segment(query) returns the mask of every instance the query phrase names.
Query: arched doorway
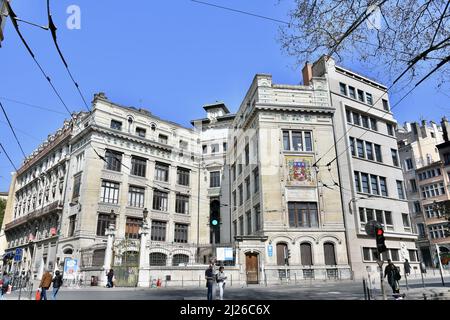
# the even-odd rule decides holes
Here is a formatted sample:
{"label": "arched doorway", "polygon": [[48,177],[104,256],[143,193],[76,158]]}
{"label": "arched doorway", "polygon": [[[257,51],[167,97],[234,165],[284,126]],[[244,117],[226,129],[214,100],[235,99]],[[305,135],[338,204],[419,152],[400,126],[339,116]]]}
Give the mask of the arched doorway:
{"label": "arched doorway", "polygon": [[259,282],[259,257],[258,253],[253,253],[249,252],[245,254],[246,256],[246,266],[247,284],[258,284]]}

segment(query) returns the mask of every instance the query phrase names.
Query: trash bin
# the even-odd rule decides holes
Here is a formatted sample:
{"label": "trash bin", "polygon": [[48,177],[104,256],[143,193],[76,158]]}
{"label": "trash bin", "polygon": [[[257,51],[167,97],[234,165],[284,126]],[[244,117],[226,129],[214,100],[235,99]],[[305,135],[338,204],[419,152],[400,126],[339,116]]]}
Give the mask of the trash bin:
{"label": "trash bin", "polygon": [[96,276],[91,276],[91,286],[98,286],[98,277]]}

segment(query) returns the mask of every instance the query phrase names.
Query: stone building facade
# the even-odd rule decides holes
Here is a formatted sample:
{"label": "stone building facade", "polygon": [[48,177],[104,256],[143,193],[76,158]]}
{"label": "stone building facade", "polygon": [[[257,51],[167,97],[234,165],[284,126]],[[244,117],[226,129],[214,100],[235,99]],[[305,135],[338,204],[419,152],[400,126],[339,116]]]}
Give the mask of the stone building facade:
{"label": "stone building facade", "polygon": [[[342,192],[342,203],[348,240],[349,262],[357,280],[368,276],[368,272],[377,278],[376,241],[365,233],[365,224],[374,219],[383,224],[388,251],[382,254],[383,260],[391,259],[395,263],[401,266],[404,259],[409,259],[413,268],[417,268],[418,260],[415,242],[417,237],[413,230],[405,191],[403,174],[398,157],[397,141],[395,135],[396,121],[391,111],[386,87],[368,78],[337,65],[333,59],[324,56],[310,66],[306,65],[304,74],[306,75],[305,82],[309,82],[308,74],[327,78],[329,88],[331,105],[335,110],[333,120],[337,157],[332,163],[339,166],[339,182]],[[322,160],[317,164],[327,166],[327,161]]]}

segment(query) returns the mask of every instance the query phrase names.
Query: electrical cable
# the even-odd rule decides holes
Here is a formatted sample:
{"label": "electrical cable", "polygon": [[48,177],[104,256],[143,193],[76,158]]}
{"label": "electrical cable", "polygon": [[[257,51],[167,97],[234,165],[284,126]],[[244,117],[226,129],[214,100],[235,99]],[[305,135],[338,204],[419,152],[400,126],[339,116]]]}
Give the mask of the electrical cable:
{"label": "electrical cable", "polygon": [[1,101],[0,102],[0,106],[6,119],[11,130],[18,145],[24,157],[25,159],[26,157],[26,156],[21,144],[20,143],[18,138],[12,125]]}

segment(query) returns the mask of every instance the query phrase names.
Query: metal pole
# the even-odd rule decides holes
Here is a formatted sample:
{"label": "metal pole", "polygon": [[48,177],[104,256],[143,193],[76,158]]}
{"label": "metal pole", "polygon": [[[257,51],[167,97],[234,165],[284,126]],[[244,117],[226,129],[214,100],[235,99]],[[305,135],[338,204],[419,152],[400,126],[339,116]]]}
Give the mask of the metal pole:
{"label": "metal pole", "polygon": [[364,296],[364,300],[367,300],[366,287],[366,281],[367,280],[363,279],[363,286]]}
{"label": "metal pole", "polygon": [[423,288],[425,288],[425,286],[423,274],[422,269],[420,273],[421,273],[421,276]]}
{"label": "metal pole", "polygon": [[369,302],[371,299],[371,284],[370,273],[368,273],[368,287],[367,285],[368,298]]}
{"label": "metal pole", "polygon": [[383,271],[382,267],[383,265],[383,261],[381,259],[381,255],[378,251],[379,258],[378,259],[378,263],[380,270],[379,272],[380,276],[380,285],[383,298],[383,300],[387,300],[384,285]]}
{"label": "metal pole", "polygon": [[406,286],[407,290],[409,290],[407,276],[406,272],[405,271],[405,276]]}
{"label": "metal pole", "polygon": [[440,257],[440,253],[439,246],[436,244],[435,244],[437,252],[439,266],[440,268],[440,273],[441,277],[442,285],[445,286],[445,284],[443,276],[443,272],[442,263]]}
{"label": "metal pole", "polygon": [[22,284],[22,276],[20,276],[19,281],[19,293],[18,300],[22,299],[21,298]]}

